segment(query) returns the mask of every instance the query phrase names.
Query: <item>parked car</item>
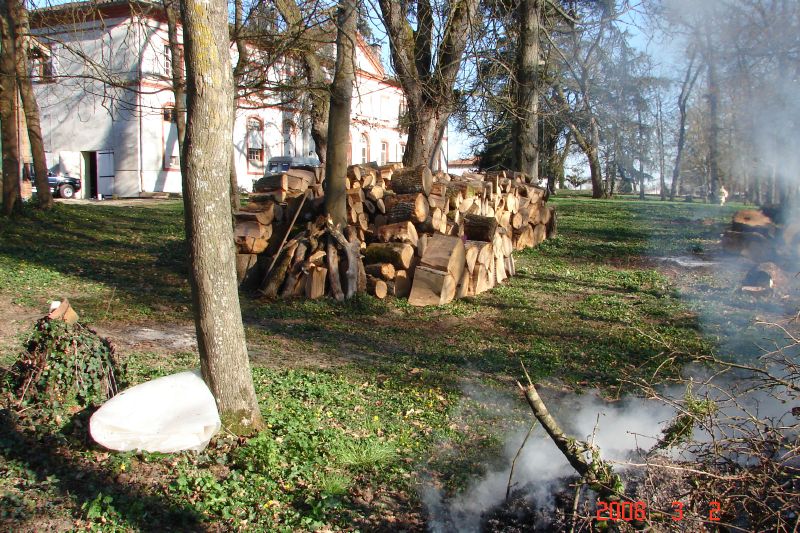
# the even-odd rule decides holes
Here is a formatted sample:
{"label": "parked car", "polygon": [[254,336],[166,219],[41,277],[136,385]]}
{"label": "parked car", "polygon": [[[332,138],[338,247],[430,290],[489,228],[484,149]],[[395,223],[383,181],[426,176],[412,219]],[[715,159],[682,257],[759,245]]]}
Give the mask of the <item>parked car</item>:
{"label": "parked car", "polygon": [[[53,195],[59,197],[66,199],[74,198],[77,192],[81,190],[81,179],[66,175],[64,176],[56,176],[51,171],[48,175],[48,182]],[[33,191],[36,192],[35,180],[33,180]]]}
{"label": "parked car", "polygon": [[315,157],[301,157],[280,156],[270,158],[268,162],[265,174],[270,174],[279,173],[287,170],[292,167],[303,166],[307,166],[316,167],[321,165],[320,161]]}

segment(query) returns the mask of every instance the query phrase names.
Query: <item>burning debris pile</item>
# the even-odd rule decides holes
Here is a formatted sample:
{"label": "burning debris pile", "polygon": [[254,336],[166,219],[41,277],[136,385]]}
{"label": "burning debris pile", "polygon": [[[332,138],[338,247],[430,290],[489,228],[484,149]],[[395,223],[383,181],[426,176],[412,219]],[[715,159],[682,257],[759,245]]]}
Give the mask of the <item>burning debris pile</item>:
{"label": "burning debris pile", "polygon": [[[301,296],[319,298],[327,294],[341,300],[365,291],[381,299],[387,296],[408,297],[411,305],[441,305],[458,298],[483,293],[516,273],[512,251],[535,246],[556,232],[555,210],[546,205],[546,190],[530,184],[524,174],[501,171],[453,176],[441,172],[434,175],[425,165],[407,169],[398,164],[382,165],[351,165],[347,172],[347,227],[340,231],[324,218],[324,178],[319,169],[296,168],[257,180],[250,203],[236,214],[235,239],[238,248],[237,273],[243,288],[255,288],[269,298]],[[306,224],[306,229],[288,238],[298,220]]]}
{"label": "burning debris pile", "polygon": [[784,209],[747,209],[736,212],[732,219],[731,228],[722,235],[723,249],[728,253],[739,255],[753,262],[754,266],[747,274],[743,282],[742,291],[754,294],[774,294],[783,296],[797,289],[792,286],[798,269],[797,262],[800,257],[800,220],[793,220]]}

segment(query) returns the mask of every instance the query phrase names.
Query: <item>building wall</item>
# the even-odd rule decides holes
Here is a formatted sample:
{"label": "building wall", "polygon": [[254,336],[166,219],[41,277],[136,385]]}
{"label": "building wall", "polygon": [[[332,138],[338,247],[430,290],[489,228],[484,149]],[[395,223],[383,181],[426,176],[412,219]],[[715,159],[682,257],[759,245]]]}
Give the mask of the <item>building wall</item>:
{"label": "building wall", "polygon": [[[143,192],[181,192],[176,126],[170,121],[169,111],[175,104],[172,89],[166,22],[153,17],[122,12],[116,7],[116,17],[87,17],[78,24],[64,24],[34,31],[38,37],[51,46],[58,83],[38,82],[35,87],[42,114],[43,134],[53,172],[83,177],[83,196],[90,194],[88,159],[101,151],[113,151],[114,165],[113,195],[136,196]],[[234,162],[240,187],[251,191],[253,181],[262,176],[269,158],[279,156],[308,156],[314,149],[308,118],[298,109],[282,108],[268,98],[257,101],[239,101],[233,132]],[[358,73],[353,102],[350,128],[351,162],[375,161],[382,163],[401,160],[406,137],[398,128],[398,118],[403,97],[400,88],[387,80],[377,57],[361,42],[357,50]],[[115,88],[103,79],[109,72],[123,88]],[[279,78],[283,65],[277,65],[269,75]],[[87,66],[84,57],[91,58],[95,64]],[[237,58],[232,46],[232,62]]]}

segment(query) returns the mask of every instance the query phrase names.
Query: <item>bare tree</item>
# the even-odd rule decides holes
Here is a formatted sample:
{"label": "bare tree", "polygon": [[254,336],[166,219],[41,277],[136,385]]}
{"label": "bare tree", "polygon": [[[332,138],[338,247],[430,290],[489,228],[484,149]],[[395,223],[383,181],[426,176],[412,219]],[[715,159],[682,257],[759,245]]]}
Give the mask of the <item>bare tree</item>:
{"label": "bare tree", "polygon": [[19,143],[17,129],[17,95],[16,62],[14,28],[14,21],[8,0],[0,0],[0,34],[2,38],[2,50],[0,50],[0,122],[2,146],[3,178],[3,214],[7,217],[12,215],[17,208],[20,195],[19,152]]}
{"label": "bare tree", "polygon": [[182,0],[182,14],[186,55],[187,101],[187,125],[182,157],[185,174],[184,198],[186,231],[189,239],[193,306],[203,376],[215,397],[223,424],[235,434],[251,434],[259,430],[263,424],[254,390],[241,315],[235,272],[235,254],[231,223],[229,188],[230,147],[232,143],[232,96],[234,89],[230,61],[226,3],[221,0]]}
{"label": "bare tree", "polygon": [[16,78],[26,121],[27,131],[33,160],[38,204],[41,209],[48,209],[52,207],[53,201],[48,181],[48,170],[41,128],[39,108],[34,92],[30,73],[28,67],[29,61],[27,49],[31,38],[27,10],[22,0],[8,0],[9,10],[15,20],[16,62]]}
{"label": "bare tree", "polygon": [[695,62],[696,54],[692,51],[689,61],[679,95],[677,100],[679,115],[678,135],[675,161],[672,174],[672,180],[670,188],[670,200],[674,200],[680,189],[681,164],[686,138],[687,104],[694,85],[700,72],[700,68],[695,68]]}
{"label": "bare tree", "polygon": [[[455,106],[454,84],[462,63],[462,58],[478,6],[478,0],[458,0],[450,3],[438,13],[434,13],[434,5],[428,0],[418,0],[412,4],[387,0],[379,0],[380,8],[390,44],[392,64],[407,100],[408,126],[408,139],[403,159],[404,166],[431,165],[436,156],[436,148]],[[436,34],[435,21],[442,21],[441,37],[434,47]],[[410,12],[414,12],[417,29],[413,28],[409,19]]]}
{"label": "bare tree", "polygon": [[[328,120],[330,101],[330,87],[325,75],[318,52],[320,43],[318,39],[298,37],[297,41],[300,48],[300,56],[304,66],[311,104],[310,109],[311,136],[314,141],[316,154],[321,162],[325,165],[327,158],[328,128]],[[288,26],[287,33],[300,36],[310,32],[305,26],[302,14],[295,0],[276,0],[275,5]]]}
{"label": "bare tree", "polygon": [[355,64],[354,49],[357,19],[356,12],[357,6],[355,0],[343,0],[339,3],[337,19],[336,61],[334,78],[331,88],[330,111],[328,126],[328,136],[329,142],[327,147],[325,204],[327,212],[336,226],[342,227],[346,225],[346,192],[345,183],[348,160],[349,129],[353,86],[355,79]]}

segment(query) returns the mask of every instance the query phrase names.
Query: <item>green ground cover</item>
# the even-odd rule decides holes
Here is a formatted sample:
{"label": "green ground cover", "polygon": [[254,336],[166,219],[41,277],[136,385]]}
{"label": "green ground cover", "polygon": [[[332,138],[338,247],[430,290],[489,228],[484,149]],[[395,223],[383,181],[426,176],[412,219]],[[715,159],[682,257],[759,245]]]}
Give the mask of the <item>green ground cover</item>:
{"label": "green ground cover", "polygon": [[[528,416],[513,387],[522,361],[536,380],[571,389],[598,387],[608,396],[618,396],[622,377],[676,372],[683,354],[737,348],[724,341],[726,332],[747,327],[751,320],[732,288],[707,271],[686,274],[664,260],[674,256],[711,257],[718,249],[718,237],[736,206],[565,197],[552,200],[559,212],[559,236],[516,256],[518,275],[493,291],[440,308],[412,308],[404,301],[358,298],[343,305],[329,300],[264,302],[243,296],[242,304],[256,387],[269,429],[247,443],[222,433],[203,454],[114,454],[99,449],[86,438],[86,412],[42,425],[4,408],[0,442],[0,529],[37,531],[48,525],[97,530],[148,530],[153,524],[173,530],[306,530],[322,528],[425,529],[417,488],[422,479],[433,479],[453,492],[480,473],[502,444],[500,435]],[[0,302],[8,310],[3,318],[44,315],[48,300],[67,296],[85,320],[115,334],[130,384],[198,365],[196,354],[186,350],[144,349],[122,341],[139,327],[192,330],[181,203],[176,201],[154,202],[148,207],[59,203],[51,214],[27,211],[18,219],[0,227]],[[10,367],[18,353],[19,331],[4,331],[0,366]],[[661,363],[678,354],[670,366]]]}

